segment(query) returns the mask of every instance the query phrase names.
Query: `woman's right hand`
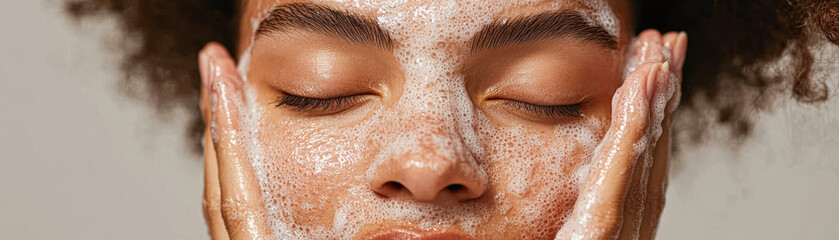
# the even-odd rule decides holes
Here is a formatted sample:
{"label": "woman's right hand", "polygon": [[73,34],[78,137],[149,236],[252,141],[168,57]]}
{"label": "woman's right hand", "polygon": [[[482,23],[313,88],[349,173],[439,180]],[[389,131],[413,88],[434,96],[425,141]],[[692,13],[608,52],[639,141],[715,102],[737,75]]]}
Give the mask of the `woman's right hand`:
{"label": "woman's right hand", "polygon": [[233,59],[225,48],[217,43],[210,43],[199,53],[199,60],[202,83],[200,105],[205,125],[203,141],[204,151],[205,181],[203,208],[204,214],[212,239],[273,239],[267,219],[259,185],[248,157],[240,121],[239,108],[244,102],[243,83]]}
{"label": "woman's right hand", "polygon": [[686,53],[687,37],[685,33],[670,32],[662,36],[657,30],[646,30],[639,35],[633,61],[640,64],[626,79],[613,98],[610,127],[602,142],[596,149],[589,172],[581,187],[578,197],[570,217],[557,234],[556,239],[577,239],[594,240],[617,239],[653,239],[664,203],[670,144],[669,132],[672,116],[680,98],[681,72]]}

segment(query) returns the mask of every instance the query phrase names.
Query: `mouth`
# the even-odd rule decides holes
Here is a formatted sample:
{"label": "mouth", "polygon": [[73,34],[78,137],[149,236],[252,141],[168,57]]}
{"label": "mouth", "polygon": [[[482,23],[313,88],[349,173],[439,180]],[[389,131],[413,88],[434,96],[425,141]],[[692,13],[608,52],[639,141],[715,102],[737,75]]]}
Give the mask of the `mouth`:
{"label": "mouth", "polygon": [[367,240],[475,240],[471,237],[454,231],[445,230],[439,231],[422,232],[404,229],[396,228],[377,233],[370,236]]}

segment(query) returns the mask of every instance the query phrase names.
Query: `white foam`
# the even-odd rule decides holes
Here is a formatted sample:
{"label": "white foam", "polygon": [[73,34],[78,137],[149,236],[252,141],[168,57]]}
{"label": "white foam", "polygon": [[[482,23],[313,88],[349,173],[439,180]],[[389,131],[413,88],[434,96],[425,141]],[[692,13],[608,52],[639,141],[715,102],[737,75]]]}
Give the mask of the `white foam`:
{"label": "white foam", "polygon": [[607,1],[603,0],[592,0],[588,1],[580,1],[592,10],[588,11],[589,16],[594,19],[594,24],[600,25],[602,27],[613,36],[617,37],[620,26],[620,23],[614,12],[609,5]]}

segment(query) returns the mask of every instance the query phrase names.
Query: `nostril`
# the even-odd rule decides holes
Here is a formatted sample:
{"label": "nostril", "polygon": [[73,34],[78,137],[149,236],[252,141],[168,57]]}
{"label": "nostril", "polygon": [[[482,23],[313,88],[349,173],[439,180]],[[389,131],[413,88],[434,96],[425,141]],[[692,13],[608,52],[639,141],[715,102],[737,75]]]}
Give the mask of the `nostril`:
{"label": "nostril", "polygon": [[393,181],[389,181],[384,184],[384,187],[393,190],[398,191],[404,188],[404,185],[398,182]]}
{"label": "nostril", "polygon": [[449,185],[445,188],[452,192],[456,192],[461,190],[465,188],[465,186],[461,184],[453,184]]}
{"label": "nostril", "polygon": [[398,182],[394,181],[389,181],[384,183],[378,187],[374,189],[375,193],[383,197],[396,197],[405,194],[407,189],[404,185]]}

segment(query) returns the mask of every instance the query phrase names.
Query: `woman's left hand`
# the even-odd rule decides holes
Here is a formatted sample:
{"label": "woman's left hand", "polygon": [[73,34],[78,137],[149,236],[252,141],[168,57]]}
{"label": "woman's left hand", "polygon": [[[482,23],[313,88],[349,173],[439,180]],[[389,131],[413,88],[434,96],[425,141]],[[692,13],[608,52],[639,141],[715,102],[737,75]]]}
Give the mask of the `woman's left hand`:
{"label": "woman's left hand", "polygon": [[245,149],[242,128],[240,123],[239,108],[244,101],[243,82],[236,69],[234,61],[226,49],[218,43],[210,43],[199,53],[199,65],[202,79],[201,110],[206,124],[203,141],[204,148],[205,180],[203,211],[212,239],[274,239],[269,226],[259,185]]}
{"label": "woman's left hand", "polygon": [[679,104],[682,69],[686,53],[687,37],[685,33],[670,32],[662,36],[657,30],[646,30],[639,35],[632,61],[637,64],[613,98],[612,120],[610,128],[595,154],[588,176],[584,181],[570,217],[557,234],[556,239],[581,239],[590,240],[623,239],[653,239],[664,204],[664,192],[666,188],[670,145],[670,129],[673,112]]}

